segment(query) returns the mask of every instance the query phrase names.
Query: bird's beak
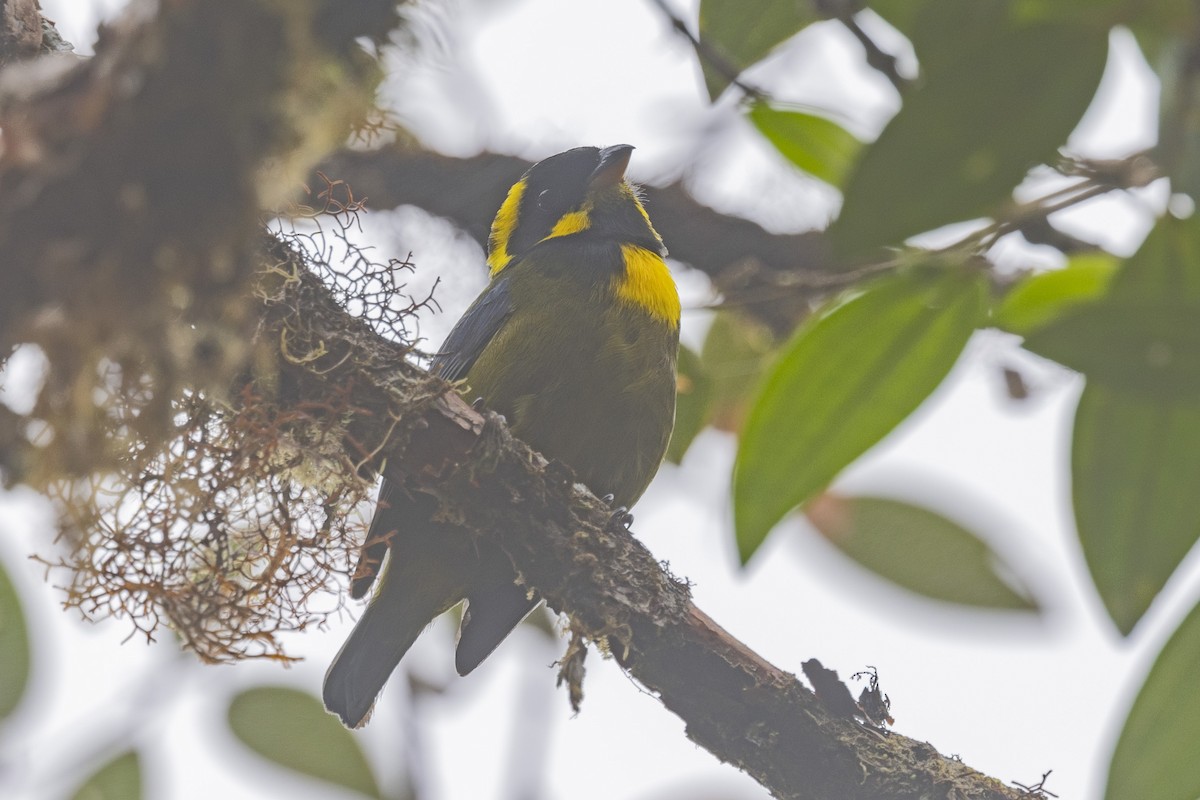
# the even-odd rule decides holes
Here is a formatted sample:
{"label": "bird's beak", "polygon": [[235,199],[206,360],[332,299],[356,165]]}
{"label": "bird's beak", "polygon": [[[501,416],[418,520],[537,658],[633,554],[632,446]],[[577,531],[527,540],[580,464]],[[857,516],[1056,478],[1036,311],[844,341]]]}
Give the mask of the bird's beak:
{"label": "bird's beak", "polygon": [[594,188],[615,186],[623,180],[625,171],[629,163],[634,146],[626,144],[621,144],[608,147],[601,150],[599,163],[593,172],[589,180],[589,185]]}

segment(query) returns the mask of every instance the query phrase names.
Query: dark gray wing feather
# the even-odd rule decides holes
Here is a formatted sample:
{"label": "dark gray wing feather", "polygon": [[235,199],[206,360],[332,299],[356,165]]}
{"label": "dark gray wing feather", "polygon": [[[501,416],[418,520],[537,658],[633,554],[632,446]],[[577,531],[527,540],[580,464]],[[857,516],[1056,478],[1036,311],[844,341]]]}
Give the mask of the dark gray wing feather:
{"label": "dark gray wing feather", "polygon": [[454,327],[433,360],[432,369],[435,374],[452,381],[464,378],[488,344],[513,312],[508,278],[502,277],[491,283],[466,312]]}

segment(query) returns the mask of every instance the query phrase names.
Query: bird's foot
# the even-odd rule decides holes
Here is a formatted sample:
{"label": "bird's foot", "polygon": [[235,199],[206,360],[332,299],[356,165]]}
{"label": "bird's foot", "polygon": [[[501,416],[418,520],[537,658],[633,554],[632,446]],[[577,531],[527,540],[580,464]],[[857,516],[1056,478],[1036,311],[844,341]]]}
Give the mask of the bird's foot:
{"label": "bird's foot", "polygon": [[[613,509],[609,522],[610,526],[618,526],[626,530],[630,529],[634,521],[634,517],[625,506],[620,506]],[[600,500],[611,508],[615,501],[615,497],[612,493],[603,495]]]}
{"label": "bird's foot", "polygon": [[622,506],[615,509],[610,517],[609,525],[614,526],[618,526],[626,530],[630,529],[634,521],[634,515],[630,513],[626,507]]}

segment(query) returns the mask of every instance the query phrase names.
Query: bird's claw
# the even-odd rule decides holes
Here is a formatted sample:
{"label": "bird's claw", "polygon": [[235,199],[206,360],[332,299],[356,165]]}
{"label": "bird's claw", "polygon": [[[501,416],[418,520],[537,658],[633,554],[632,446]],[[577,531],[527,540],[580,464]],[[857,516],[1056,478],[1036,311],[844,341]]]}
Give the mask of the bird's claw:
{"label": "bird's claw", "polygon": [[[632,525],[634,518],[625,506],[614,507],[608,524],[628,530]],[[603,495],[600,499],[604,504],[612,508],[615,501],[615,495],[610,493]]]}
{"label": "bird's claw", "polygon": [[630,529],[634,521],[634,517],[623,505],[614,510],[610,518],[610,525],[618,526],[626,530]]}

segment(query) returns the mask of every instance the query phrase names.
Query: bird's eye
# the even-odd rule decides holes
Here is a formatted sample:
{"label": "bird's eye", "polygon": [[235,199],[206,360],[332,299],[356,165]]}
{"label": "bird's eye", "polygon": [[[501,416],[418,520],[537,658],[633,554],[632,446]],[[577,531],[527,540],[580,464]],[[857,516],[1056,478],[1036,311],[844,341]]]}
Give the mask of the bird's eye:
{"label": "bird's eye", "polygon": [[552,196],[550,190],[544,190],[539,193],[536,202],[538,207],[544,210],[548,210],[552,200]]}

